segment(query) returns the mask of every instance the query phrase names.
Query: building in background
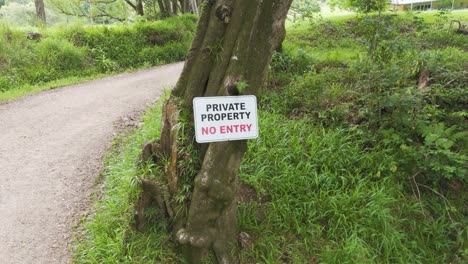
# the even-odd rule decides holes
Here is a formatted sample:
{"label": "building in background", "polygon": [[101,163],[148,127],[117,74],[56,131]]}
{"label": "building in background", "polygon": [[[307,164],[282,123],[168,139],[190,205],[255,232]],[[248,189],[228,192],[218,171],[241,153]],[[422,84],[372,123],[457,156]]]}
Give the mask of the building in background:
{"label": "building in background", "polygon": [[468,0],[391,0],[391,4],[393,5],[393,9],[403,11],[407,10],[416,11],[420,11],[436,9],[444,8],[451,9],[459,9],[468,8]]}

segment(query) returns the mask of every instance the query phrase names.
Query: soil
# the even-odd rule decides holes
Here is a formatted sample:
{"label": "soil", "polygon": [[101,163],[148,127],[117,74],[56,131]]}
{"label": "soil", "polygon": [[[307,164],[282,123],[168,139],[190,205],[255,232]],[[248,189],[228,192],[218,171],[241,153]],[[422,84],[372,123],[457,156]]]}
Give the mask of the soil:
{"label": "soil", "polygon": [[90,198],[96,179],[101,171],[103,155],[110,146],[112,139],[128,123],[138,122],[133,113],[139,113],[157,100],[165,88],[174,86],[183,67],[181,62],[132,73],[128,73],[52,90],[0,104],[0,263],[70,263],[73,228],[79,224],[80,217],[86,213],[90,205]]}

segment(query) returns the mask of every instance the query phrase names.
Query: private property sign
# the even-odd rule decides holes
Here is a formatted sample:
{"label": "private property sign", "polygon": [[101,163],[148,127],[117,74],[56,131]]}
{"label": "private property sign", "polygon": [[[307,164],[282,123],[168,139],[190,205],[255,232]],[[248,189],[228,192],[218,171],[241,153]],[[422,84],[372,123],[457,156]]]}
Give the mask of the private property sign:
{"label": "private property sign", "polygon": [[203,143],[225,141],[249,139],[258,137],[257,101],[255,96],[251,95],[245,96],[229,96],[207,97],[197,97],[193,99],[196,141],[199,143]]}

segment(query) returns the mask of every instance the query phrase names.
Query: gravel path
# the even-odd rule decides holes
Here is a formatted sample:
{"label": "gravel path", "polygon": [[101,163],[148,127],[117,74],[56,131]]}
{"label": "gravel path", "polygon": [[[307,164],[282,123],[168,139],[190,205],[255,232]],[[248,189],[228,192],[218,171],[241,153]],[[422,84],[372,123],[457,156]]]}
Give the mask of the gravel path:
{"label": "gravel path", "polygon": [[146,70],[109,77],[72,86],[48,91],[6,103],[0,104],[0,263],[28,264],[39,263],[70,263],[70,244],[72,229],[79,221],[80,216],[85,212],[95,179],[101,170],[103,156],[117,130],[115,124],[132,113],[141,111],[160,96],[164,88],[168,88],[174,85],[183,67],[183,63],[176,63]]}

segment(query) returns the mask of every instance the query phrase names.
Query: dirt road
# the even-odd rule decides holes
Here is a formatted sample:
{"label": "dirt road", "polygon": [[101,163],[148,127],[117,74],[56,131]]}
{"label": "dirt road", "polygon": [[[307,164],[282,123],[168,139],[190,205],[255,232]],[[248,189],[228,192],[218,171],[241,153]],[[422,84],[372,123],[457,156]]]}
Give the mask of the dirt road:
{"label": "dirt road", "polygon": [[132,73],[118,75],[63,88],[45,92],[0,105],[0,263],[67,263],[71,260],[69,246],[73,226],[77,224],[81,215],[84,211],[95,179],[101,168],[103,154],[109,146],[113,135],[116,131],[115,124],[120,119],[133,112],[144,109],[148,104],[157,100],[163,89],[173,86],[177,80],[183,65],[178,63]]}

